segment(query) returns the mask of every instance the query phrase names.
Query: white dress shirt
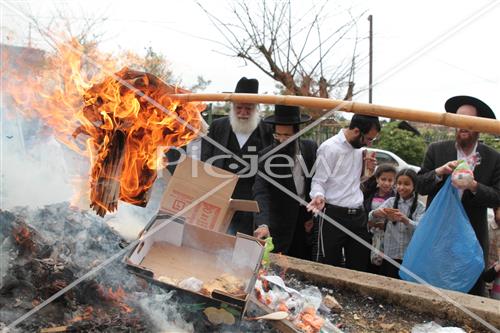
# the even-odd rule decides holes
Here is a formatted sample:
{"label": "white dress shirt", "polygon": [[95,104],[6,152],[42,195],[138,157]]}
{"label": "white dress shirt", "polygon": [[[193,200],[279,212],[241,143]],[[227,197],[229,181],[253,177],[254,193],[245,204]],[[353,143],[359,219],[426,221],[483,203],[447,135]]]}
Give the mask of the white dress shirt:
{"label": "white dress shirt", "polygon": [[299,161],[304,159],[300,153],[296,155],[293,170],[292,169],[294,183],[296,188],[297,194],[300,198],[305,199],[305,177],[303,172],[302,165],[305,165],[305,162],[299,162]]}
{"label": "white dress shirt", "polygon": [[[467,155],[460,147],[458,144],[455,144],[457,152],[457,160],[462,160],[466,161],[472,171],[474,171],[475,167],[480,161],[477,156],[476,150],[477,150],[478,143],[476,142],[470,154]],[[462,198],[464,190],[458,189],[459,197]]]}
{"label": "white dress shirt", "polygon": [[316,171],[312,181],[310,196],[313,198],[319,195],[323,196],[328,204],[351,208],[357,208],[361,206],[363,202],[363,195],[360,186],[361,173],[363,166],[363,149],[356,149],[347,141],[342,128],[338,134],[322,143],[317,152]]}
{"label": "white dress shirt", "polygon": [[248,140],[250,136],[253,133],[242,133],[234,132],[235,135],[238,141],[240,148],[242,148]]}
{"label": "white dress shirt", "polygon": [[475,166],[480,163],[478,163],[476,152],[477,150],[478,143],[476,142],[470,154],[467,155],[456,143],[457,156],[457,160],[463,160],[467,161],[467,162],[471,168],[471,170],[474,170]]}

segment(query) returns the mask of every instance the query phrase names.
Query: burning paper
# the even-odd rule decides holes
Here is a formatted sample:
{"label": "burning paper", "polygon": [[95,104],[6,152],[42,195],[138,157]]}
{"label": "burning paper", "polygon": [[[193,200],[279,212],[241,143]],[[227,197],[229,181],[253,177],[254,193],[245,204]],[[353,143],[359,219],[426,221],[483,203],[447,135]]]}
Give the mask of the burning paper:
{"label": "burning paper", "polygon": [[[10,68],[3,68],[3,88],[9,100],[24,117],[41,120],[58,141],[90,159],[91,169],[89,174],[91,207],[101,216],[116,209],[119,200],[144,207],[148,200],[148,190],[152,187],[159,164],[167,147],[184,145],[196,137],[201,126],[201,115],[204,105],[200,103],[181,103],[170,98],[170,94],[188,91],[167,84],[151,74],[124,68],[116,73],[119,62],[94,50],[83,55],[83,47],[74,41],[59,46],[57,54],[44,56],[43,62],[29,63],[23,62],[24,57],[18,57],[20,64],[13,60],[1,61]],[[10,57],[4,53],[2,57]]]}

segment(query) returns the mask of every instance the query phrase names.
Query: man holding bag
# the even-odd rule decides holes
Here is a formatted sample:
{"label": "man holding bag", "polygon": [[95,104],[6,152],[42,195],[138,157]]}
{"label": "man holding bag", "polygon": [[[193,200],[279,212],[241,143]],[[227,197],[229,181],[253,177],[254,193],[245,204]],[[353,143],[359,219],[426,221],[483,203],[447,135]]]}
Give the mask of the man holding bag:
{"label": "man holding bag", "polygon": [[[427,206],[428,207],[447,179],[458,165],[460,160],[466,160],[472,171],[471,176],[460,179],[452,179],[453,185],[458,189],[461,196],[461,201],[485,256],[485,262],[488,255],[488,240],[487,207],[496,207],[500,205],[500,153],[488,146],[478,142],[479,133],[463,129],[457,129],[455,141],[444,141],[430,144],[426,153],[423,164],[418,177],[418,190],[421,195],[428,195]],[[445,104],[446,112],[454,113],[462,115],[473,116],[495,119],[495,114],[488,105],[476,98],[468,96],[456,96],[449,99]],[[484,282],[479,279],[469,293],[477,295],[484,295]]]}

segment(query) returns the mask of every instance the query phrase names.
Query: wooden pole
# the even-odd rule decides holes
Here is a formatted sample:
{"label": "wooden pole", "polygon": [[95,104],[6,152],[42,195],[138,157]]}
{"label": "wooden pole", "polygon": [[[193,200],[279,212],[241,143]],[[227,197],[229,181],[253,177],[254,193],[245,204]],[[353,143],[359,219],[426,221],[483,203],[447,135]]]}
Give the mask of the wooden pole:
{"label": "wooden pole", "polygon": [[466,129],[478,132],[500,135],[500,121],[498,120],[454,114],[443,112],[435,112],[420,110],[385,106],[315,97],[311,97],[284,95],[241,94],[233,93],[190,93],[188,94],[175,94],[171,95],[172,99],[184,102],[205,101],[226,101],[242,103],[252,103],[273,104],[292,105],[315,109],[324,109],[326,110],[337,109],[341,111],[374,116],[441,125],[449,127],[460,128]]}

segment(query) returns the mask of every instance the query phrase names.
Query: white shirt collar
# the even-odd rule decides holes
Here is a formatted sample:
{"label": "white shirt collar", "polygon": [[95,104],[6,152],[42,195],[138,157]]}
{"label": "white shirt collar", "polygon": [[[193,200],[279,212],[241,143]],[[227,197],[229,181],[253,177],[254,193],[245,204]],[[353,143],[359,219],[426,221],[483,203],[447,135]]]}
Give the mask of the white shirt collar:
{"label": "white shirt collar", "polygon": [[473,156],[476,152],[478,145],[478,141],[476,141],[474,146],[470,154],[466,155],[465,153],[455,141],[455,145],[457,152],[457,156],[459,159],[462,158],[466,159],[471,156]]}

